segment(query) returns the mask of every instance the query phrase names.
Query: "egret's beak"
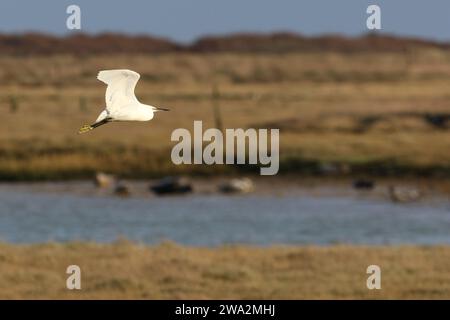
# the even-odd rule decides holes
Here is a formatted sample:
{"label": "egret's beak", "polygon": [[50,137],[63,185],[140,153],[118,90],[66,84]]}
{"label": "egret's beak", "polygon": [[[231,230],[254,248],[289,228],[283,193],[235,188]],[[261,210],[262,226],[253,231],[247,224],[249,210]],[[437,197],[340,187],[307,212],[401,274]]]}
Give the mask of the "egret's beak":
{"label": "egret's beak", "polygon": [[170,111],[170,109],[157,107],[154,107],[155,111]]}

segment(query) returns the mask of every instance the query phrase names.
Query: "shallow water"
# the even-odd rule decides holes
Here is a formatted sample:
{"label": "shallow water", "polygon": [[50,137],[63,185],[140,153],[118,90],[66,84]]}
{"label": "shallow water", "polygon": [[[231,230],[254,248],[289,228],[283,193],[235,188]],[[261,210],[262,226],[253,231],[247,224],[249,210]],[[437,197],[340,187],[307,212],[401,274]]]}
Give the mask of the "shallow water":
{"label": "shallow water", "polygon": [[28,188],[9,188],[3,186],[0,190],[0,240],[18,243],[31,243],[53,241],[85,240],[103,242],[110,242],[122,237],[145,243],[156,243],[166,240],[172,240],[181,244],[209,246],[239,243],[262,245],[277,244],[326,244],[339,243],[362,244],[397,244],[401,243],[424,244],[450,243],[450,203],[446,200],[404,205],[396,204],[383,200],[350,196],[316,196],[305,194],[226,196],[215,194],[198,194],[190,196],[168,197],[142,197],[122,199],[109,196],[88,195],[65,192],[56,193],[45,191],[37,192]]}

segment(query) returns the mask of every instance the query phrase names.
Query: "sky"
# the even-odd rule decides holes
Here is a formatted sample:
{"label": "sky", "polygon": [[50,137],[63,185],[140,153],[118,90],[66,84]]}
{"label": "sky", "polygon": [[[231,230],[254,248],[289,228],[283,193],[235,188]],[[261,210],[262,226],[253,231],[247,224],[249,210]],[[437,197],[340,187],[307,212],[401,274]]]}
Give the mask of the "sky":
{"label": "sky", "polygon": [[442,41],[450,41],[450,0],[282,0],[128,0],[124,1],[102,0],[40,0],[36,1],[22,0],[0,0],[0,33],[18,33],[32,31],[63,35],[75,32],[66,28],[67,15],[66,8],[73,3],[81,8],[81,31],[89,33],[116,32],[131,34],[149,34],[187,43],[205,35],[213,35],[240,32],[262,32],[291,31],[309,35],[336,33],[353,36],[368,32],[366,25],[367,14],[366,10],[369,4],[376,4],[381,7],[382,33],[411,36]]}

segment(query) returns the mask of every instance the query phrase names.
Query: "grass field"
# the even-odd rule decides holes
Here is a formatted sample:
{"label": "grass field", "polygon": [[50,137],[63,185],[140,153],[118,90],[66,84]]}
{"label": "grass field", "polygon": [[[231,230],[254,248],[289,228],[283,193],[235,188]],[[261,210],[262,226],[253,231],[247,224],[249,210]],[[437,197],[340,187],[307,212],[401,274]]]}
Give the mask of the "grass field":
{"label": "grass field", "polygon": [[[70,243],[64,244],[18,245],[0,244],[0,299],[7,299],[170,299],[376,299],[450,299],[450,246],[417,247],[413,246],[375,247],[346,246],[314,247],[299,247],[277,246],[270,247],[226,246],[215,248],[203,248],[185,247],[166,242],[156,246],[143,246],[124,241],[113,244]],[[81,290],[69,291],[66,287],[66,268],[74,263],[81,268]],[[373,263],[381,267],[381,290],[367,290],[366,285],[366,268]]]}
{"label": "grass field", "polygon": [[[138,55],[19,57],[0,56],[0,110],[3,116],[0,131],[0,180],[57,179],[87,177],[99,169],[129,177],[140,178],[176,173],[221,173],[231,168],[222,166],[175,166],[170,162],[171,133],[174,129],[182,127],[192,130],[193,120],[204,120],[204,128],[214,126],[213,106],[220,106],[224,128],[252,127],[281,128],[281,173],[297,171],[303,173],[320,174],[320,167],[327,164],[347,165],[352,171],[385,175],[435,175],[448,177],[450,173],[450,138],[445,120],[450,106],[450,52],[438,49],[425,49],[401,53],[291,53],[279,54],[257,53],[216,53],[212,54],[170,53],[150,56]],[[108,68],[129,68],[140,72],[142,76],[136,90],[141,101],[171,108],[171,113],[159,113],[151,123],[114,123],[82,136],[76,133],[82,124],[93,122],[104,105],[104,85],[95,79],[97,71]]]}

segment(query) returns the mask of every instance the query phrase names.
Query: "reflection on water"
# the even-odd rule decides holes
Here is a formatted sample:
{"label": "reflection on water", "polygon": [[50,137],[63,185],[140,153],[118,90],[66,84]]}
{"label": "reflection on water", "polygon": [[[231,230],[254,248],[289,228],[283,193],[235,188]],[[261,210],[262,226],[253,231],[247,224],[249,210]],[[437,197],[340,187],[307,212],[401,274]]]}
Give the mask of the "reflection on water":
{"label": "reflection on water", "polygon": [[0,191],[0,240],[5,241],[23,243],[54,241],[85,240],[109,242],[121,237],[146,243],[155,243],[168,239],[184,244],[210,246],[234,243],[245,243],[261,245],[276,244],[311,244],[350,243],[368,244],[409,243],[427,244],[440,243],[450,243],[450,206],[447,201],[406,205],[398,205],[385,201],[352,197],[316,197],[309,195],[287,195],[281,196],[257,195],[241,196],[197,195],[186,197],[167,197],[162,198],[148,197],[125,199],[65,193],[40,193],[24,190],[12,190],[3,187]]}

